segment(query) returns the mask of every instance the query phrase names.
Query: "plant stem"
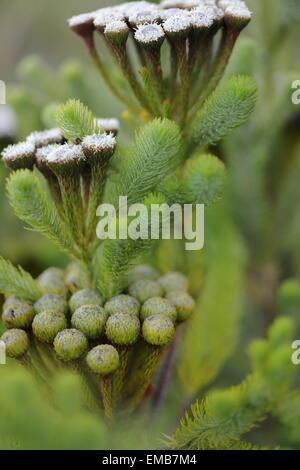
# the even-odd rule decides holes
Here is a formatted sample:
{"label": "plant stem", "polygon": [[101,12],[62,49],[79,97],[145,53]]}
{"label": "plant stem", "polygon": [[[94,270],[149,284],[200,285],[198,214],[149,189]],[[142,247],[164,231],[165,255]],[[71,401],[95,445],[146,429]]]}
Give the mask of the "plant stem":
{"label": "plant stem", "polygon": [[103,402],[105,414],[108,419],[112,419],[113,415],[112,398],[112,377],[110,376],[104,376],[106,377],[101,377],[101,383],[100,383]]}

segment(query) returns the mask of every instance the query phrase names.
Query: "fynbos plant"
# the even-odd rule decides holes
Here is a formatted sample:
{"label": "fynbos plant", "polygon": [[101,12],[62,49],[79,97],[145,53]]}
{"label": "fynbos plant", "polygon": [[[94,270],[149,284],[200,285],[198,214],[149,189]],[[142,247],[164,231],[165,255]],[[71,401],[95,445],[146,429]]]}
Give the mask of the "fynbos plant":
{"label": "fynbos plant", "polygon": [[[6,260],[0,258],[0,290],[6,297],[2,319],[8,331],[2,336],[8,355],[17,359],[32,372],[52,400],[51,377],[60,367],[68,367],[78,372],[84,386],[86,406],[93,411],[104,410],[107,417],[111,419],[116,411],[131,413],[139,407],[151,388],[151,381],[167,348],[179,331],[195,310],[195,301],[189,292],[190,280],[181,272],[160,272],[149,266],[132,266],[158,242],[141,236],[136,239],[98,239],[96,233],[98,205],[107,201],[116,205],[119,196],[126,196],[130,204],[141,203],[148,209],[154,204],[173,203],[210,204],[220,197],[225,179],[225,167],[218,158],[200,151],[218,142],[248,119],[256,102],[256,85],[250,78],[240,76],[234,77],[217,89],[239,34],[250,20],[251,14],[244,2],[231,0],[174,2],[166,1],[159,6],[145,2],[136,2],[73,17],[69,22],[71,28],[82,37],[96,65],[110,89],[126,106],[125,117],[136,126],[136,117],[147,124],[136,132],[135,142],[125,151],[118,143],[118,124],[115,120],[99,121],[87,107],[77,100],[71,100],[57,108],[55,117],[58,128],[31,133],[24,142],[7,147],[2,153],[3,161],[12,172],[7,181],[7,194],[16,215],[32,229],[43,234],[71,258],[72,264],[64,271],[51,267],[35,279],[21,268],[15,268]],[[134,97],[129,94],[102,61],[94,43],[97,30],[117,61]]]}

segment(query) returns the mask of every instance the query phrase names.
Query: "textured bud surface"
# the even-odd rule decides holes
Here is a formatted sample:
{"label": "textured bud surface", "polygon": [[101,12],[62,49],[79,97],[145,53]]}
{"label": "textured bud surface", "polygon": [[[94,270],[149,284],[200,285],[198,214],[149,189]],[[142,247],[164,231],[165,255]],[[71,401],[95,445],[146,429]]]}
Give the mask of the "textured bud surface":
{"label": "textured bud surface", "polygon": [[49,293],[56,295],[67,295],[68,289],[64,282],[64,272],[57,268],[49,268],[42,273],[37,279],[38,283]]}
{"label": "textured bud surface", "polygon": [[89,367],[94,373],[99,374],[103,376],[114,373],[118,369],[119,365],[119,355],[117,350],[113,346],[109,345],[99,345],[92,349],[88,354],[86,359]]}
{"label": "textured bud surface", "polygon": [[168,292],[172,290],[180,290],[187,291],[189,287],[189,282],[187,277],[181,273],[177,272],[173,271],[175,272],[169,272],[162,276],[158,279],[159,284],[163,287],[166,292]]}
{"label": "textured bud surface", "polygon": [[142,333],[145,340],[147,343],[157,346],[162,346],[168,344],[172,339],[175,333],[175,328],[173,323],[171,319],[163,315],[154,315],[147,318],[144,322],[142,328]]}
{"label": "textured bud surface", "polygon": [[2,159],[8,168],[15,170],[21,169],[25,168],[32,169],[34,164],[35,158],[35,147],[32,143],[28,142],[21,142],[15,145],[11,145],[4,149],[2,153]]}
{"label": "textured bud surface", "polygon": [[15,358],[19,357],[25,354],[29,348],[29,340],[26,332],[20,329],[12,329],[7,331],[2,335],[1,340],[5,343],[6,349],[6,353],[8,357]]}
{"label": "textured bud surface", "polygon": [[124,314],[115,314],[109,317],[106,324],[106,335],[110,341],[116,344],[123,345],[127,345],[134,344],[137,340],[139,336],[140,330],[140,324],[139,320],[135,315],[129,314]]}
{"label": "textured bud surface", "polygon": [[63,314],[67,314],[68,310],[68,304],[65,298],[61,295],[47,294],[39,299],[34,305],[34,309],[36,313],[40,313],[44,311],[50,311]]}
{"label": "textured bud surface", "polygon": [[3,310],[8,309],[6,308],[14,307],[19,304],[26,303],[19,298],[19,297],[12,295],[13,296],[9,296],[5,301],[3,305]]}
{"label": "textured bud surface", "polygon": [[88,157],[94,154],[101,154],[105,157],[112,154],[115,148],[116,144],[116,139],[112,135],[103,133],[101,134],[95,134],[87,136],[83,139],[82,146],[83,150]]}
{"label": "textured bud surface", "polygon": [[165,297],[172,303],[173,303],[176,308],[177,312],[177,317],[178,321],[184,321],[188,319],[192,314],[195,308],[195,301],[190,295],[183,291],[178,290],[174,290],[169,292]]}
{"label": "textured bud surface", "polygon": [[158,282],[150,280],[141,280],[137,281],[129,287],[129,294],[134,297],[140,302],[143,303],[147,300],[152,297],[162,297],[164,294],[164,290]]}
{"label": "textured bud surface", "polygon": [[86,351],[88,348],[88,341],[85,335],[81,332],[76,329],[65,329],[57,334],[54,341],[54,347],[55,351],[59,358],[65,361],[70,361],[79,359]]}
{"label": "textured bud surface", "polygon": [[84,305],[75,310],[71,320],[73,328],[76,328],[86,335],[87,338],[94,339],[99,338],[104,332],[107,315],[106,311],[102,307],[95,305]]}
{"label": "textured bud surface", "polygon": [[[107,133],[111,133],[115,135],[119,132],[120,128],[120,124],[118,120],[114,118],[109,118],[105,119],[101,118],[96,119],[99,128],[103,128]],[[128,28],[125,22],[114,22],[109,25],[110,27],[109,31],[113,31],[113,27],[115,24],[115,28],[120,27],[120,23],[124,23],[126,27],[127,28]]]}
{"label": "textured bud surface", "polygon": [[83,306],[86,305],[95,305],[102,306],[102,299],[100,293],[96,290],[95,290],[87,288],[79,291],[72,295],[72,296],[69,301],[69,304],[71,312],[74,313],[78,308]]}
{"label": "textured bud surface", "polygon": [[58,128],[55,128],[51,129],[39,132],[34,132],[30,134],[27,138],[27,142],[31,143],[37,148],[48,146],[54,144],[59,144],[63,143],[64,139],[60,129]]}
{"label": "textured bud surface", "polygon": [[152,44],[159,43],[164,39],[165,35],[163,28],[160,25],[156,24],[148,24],[144,25],[140,25],[137,29],[134,36],[137,41],[138,42],[142,44]]}
{"label": "textured bud surface", "polygon": [[27,304],[23,303],[17,303],[11,306],[4,310],[2,316],[2,320],[4,324],[7,328],[28,328],[31,324],[35,314],[33,307]]}
{"label": "textured bud surface", "polygon": [[108,315],[111,315],[119,313],[125,313],[132,314],[138,316],[140,309],[140,303],[134,298],[124,294],[116,296],[107,301],[105,305],[105,309]]}
{"label": "textured bud surface", "polygon": [[158,271],[150,266],[146,265],[136,265],[130,272],[127,278],[128,285],[129,284],[131,284],[139,280],[146,279],[152,280],[156,280],[158,279],[160,275]]}
{"label": "textured bud surface", "polygon": [[141,309],[141,315],[140,313],[141,320],[145,320],[148,317],[155,315],[163,315],[168,317],[174,322],[176,321],[177,313],[175,306],[169,301],[161,297],[154,297],[147,300],[143,305]]}
{"label": "textured bud surface", "polygon": [[62,330],[66,329],[67,325],[67,321],[65,316],[61,313],[54,311],[44,311],[37,314],[34,319],[32,325],[33,334],[36,336],[39,341],[52,344],[57,334]]}

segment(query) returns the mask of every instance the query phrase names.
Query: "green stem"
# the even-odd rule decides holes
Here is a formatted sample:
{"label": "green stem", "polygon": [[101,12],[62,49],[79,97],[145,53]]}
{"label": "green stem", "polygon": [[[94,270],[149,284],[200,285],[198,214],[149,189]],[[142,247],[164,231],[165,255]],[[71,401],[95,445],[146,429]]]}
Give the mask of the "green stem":
{"label": "green stem", "polygon": [[101,377],[101,391],[102,395],[105,414],[105,415],[108,419],[112,419],[113,415],[112,398],[112,377],[110,376],[104,376],[106,377]]}

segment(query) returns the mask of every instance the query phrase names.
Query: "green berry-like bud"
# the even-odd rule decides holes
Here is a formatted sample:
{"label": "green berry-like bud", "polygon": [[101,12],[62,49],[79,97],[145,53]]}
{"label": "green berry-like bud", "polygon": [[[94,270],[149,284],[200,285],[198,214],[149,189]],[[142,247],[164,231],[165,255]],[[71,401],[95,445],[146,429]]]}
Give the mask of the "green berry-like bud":
{"label": "green berry-like bud", "polygon": [[164,291],[162,287],[158,282],[150,280],[140,280],[129,286],[129,294],[134,297],[140,302],[143,303],[147,300],[152,297],[161,297],[164,295]]}
{"label": "green berry-like bud", "polygon": [[63,296],[51,294],[47,294],[39,299],[34,305],[34,308],[36,313],[40,313],[44,311],[50,311],[63,314],[67,314],[68,310],[68,304],[66,300]]}
{"label": "green berry-like bud", "polygon": [[100,337],[104,333],[107,314],[103,308],[97,305],[84,305],[78,308],[74,313],[71,320],[73,328],[76,328],[86,335],[87,338],[91,339],[95,339]]}
{"label": "green berry-like bud", "polygon": [[6,353],[8,357],[15,358],[22,356],[28,351],[29,347],[29,341],[28,336],[26,332],[20,329],[12,329],[7,331],[2,335],[1,339],[4,343],[6,347]]}
{"label": "green berry-like bud", "polygon": [[146,265],[136,265],[130,272],[127,279],[128,285],[132,284],[139,280],[146,279],[153,280],[157,280],[159,277],[159,272],[150,266]]}
{"label": "green berry-like bud", "polygon": [[8,297],[7,297],[3,305],[3,310],[4,310],[12,306],[14,306],[18,304],[25,303],[18,297],[13,295]]}
{"label": "green berry-like bud", "polygon": [[159,278],[158,281],[164,289],[167,292],[175,290],[178,290],[187,291],[189,287],[189,282],[187,277],[181,273],[177,272],[173,271],[175,272],[169,272]]}
{"label": "green berry-like bud", "polygon": [[81,332],[76,329],[65,329],[57,334],[54,340],[54,348],[57,355],[61,360],[66,361],[73,361],[78,359],[85,353],[88,348],[88,341],[85,335]]}
{"label": "green berry-like bud", "polygon": [[72,263],[68,265],[65,278],[65,282],[70,292],[73,294],[82,289],[87,285],[89,284],[89,280],[87,275],[85,271],[82,269],[80,267],[77,263]]}
{"label": "green berry-like bud", "polygon": [[175,323],[177,316],[177,312],[175,306],[169,301],[161,297],[154,297],[149,299],[144,303],[142,307],[140,316],[142,321],[149,317],[155,315],[163,315],[169,317]]}
{"label": "green berry-like bud", "polygon": [[120,363],[118,351],[111,345],[99,345],[92,349],[88,354],[86,359],[89,367],[94,373],[104,376],[114,373],[118,368]]}
{"label": "green berry-like bud", "polygon": [[37,279],[38,283],[49,293],[56,295],[62,295],[66,296],[68,292],[67,287],[64,282],[64,273],[62,269],[56,268],[50,268],[41,273]]}
{"label": "green berry-like bud", "polygon": [[126,313],[135,315],[139,316],[140,307],[140,303],[134,298],[128,295],[122,294],[117,296],[116,296],[107,301],[105,305],[105,309],[108,315],[113,315],[119,313]]}
{"label": "green berry-like bud", "polygon": [[37,314],[33,320],[32,327],[33,333],[40,342],[52,344],[57,334],[61,331],[65,330],[67,326],[67,322],[66,318],[64,314],[53,311],[44,311]]}
{"label": "green berry-like bud", "polygon": [[158,346],[162,346],[167,344],[171,341],[174,336],[175,332],[175,328],[173,323],[171,319],[164,315],[154,315],[147,318],[144,322],[142,328],[142,333],[145,341],[152,345]]}
{"label": "green berry-like bud", "polygon": [[70,298],[69,303],[70,309],[73,314],[78,308],[79,308],[85,305],[95,305],[102,306],[102,299],[100,293],[96,290],[95,290],[87,288],[81,290],[77,292]]}
{"label": "green berry-like bud", "polygon": [[131,314],[121,314],[115,314],[109,317],[106,324],[106,334],[109,340],[113,343],[121,345],[130,345],[136,343],[139,336],[140,330],[140,324],[139,320],[135,315]]}
{"label": "green berry-like bud", "polygon": [[8,329],[15,328],[28,328],[31,324],[35,314],[33,307],[27,304],[23,303],[16,303],[16,305],[9,307],[3,311],[2,318],[3,323]]}
{"label": "green berry-like bud", "polygon": [[188,319],[192,314],[195,309],[195,301],[190,295],[183,291],[178,290],[174,290],[169,292],[166,297],[176,308],[177,312],[177,317],[178,321],[184,321]]}

